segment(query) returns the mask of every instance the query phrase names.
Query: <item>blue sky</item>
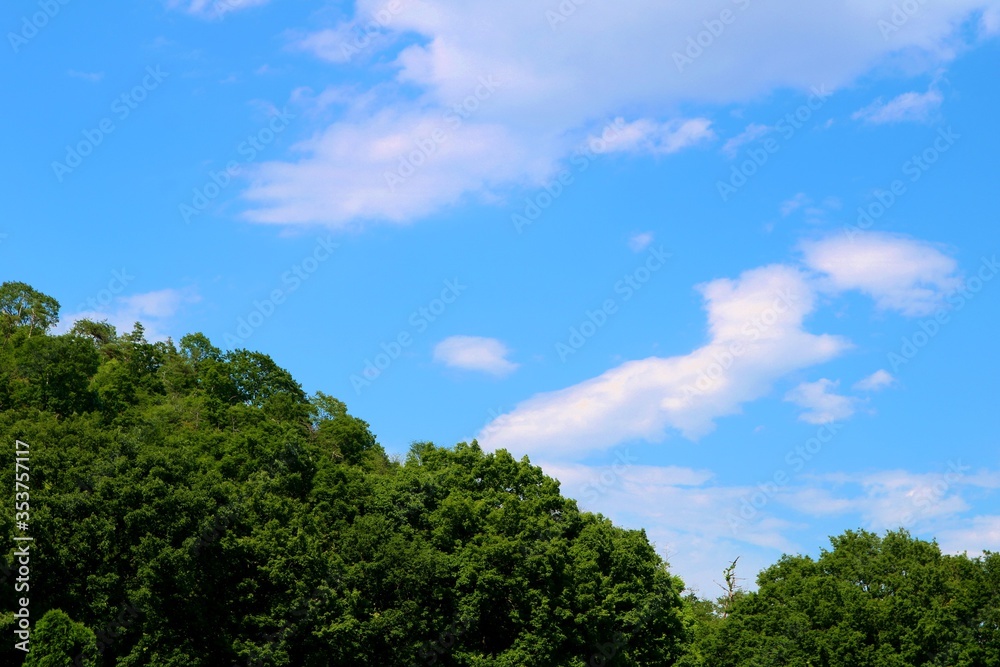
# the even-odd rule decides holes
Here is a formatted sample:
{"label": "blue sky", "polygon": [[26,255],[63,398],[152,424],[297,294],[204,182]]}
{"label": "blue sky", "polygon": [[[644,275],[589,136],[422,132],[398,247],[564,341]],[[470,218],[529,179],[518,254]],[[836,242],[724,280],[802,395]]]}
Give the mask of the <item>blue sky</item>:
{"label": "blue sky", "polygon": [[200,330],[221,346],[267,351],[311,390],[335,394],[371,425],[388,451],[401,454],[418,439],[447,445],[474,437],[543,465],[582,506],[646,531],[677,572],[706,595],[736,555],[748,580],[783,552],[814,553],[842,529],[906,527],[951,551],[1000,549],[1000,414],[995,410],[999,281],[996,176],[1000,2],[967,0],[813,7],[789,2],[472,3],[441,0],[341,3],[252,0],[139,2],[123,8],[54,1],[8,3],[0,12],[6,42],[0,79],[7,94],[3,173],[8,211],[0,225],[3,280],[23,280],[61,300],[64,328],[81,316],[105,318],[125,329],[138,319],[159,339]]}

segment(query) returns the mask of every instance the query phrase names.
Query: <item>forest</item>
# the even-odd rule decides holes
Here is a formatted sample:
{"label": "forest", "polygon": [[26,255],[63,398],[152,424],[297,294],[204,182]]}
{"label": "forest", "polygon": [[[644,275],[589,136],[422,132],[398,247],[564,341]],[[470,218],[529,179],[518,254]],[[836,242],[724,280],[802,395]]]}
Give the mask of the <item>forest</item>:
{"label": "forest", "polygon": [[106,322],[80,320],[58,335],[59,302],[23,283],[6,282],[0,288],[0,439],[8,455],[0,472],[5,495],[0,521],[8,538],[0,569],[4,603],[0,619],[10,663],[37,666],[216,667],[245,666],[694,667],[984,667],[1000,665],[1000,554],[950,555],[902,530],[879,534],[856,528],[833,537],[817,557],[789,554],[758,574],[752,591],[736,586],[732,569],[718,576],[731,586],[716,600],[693,595],[640,531],[623,529],[561,495],[558,481],[502,450],[487,453],[475,441],[447,447],[416,441],[404,457],[388,456],[368,423],[350,414],[343,401],[321,392],[310,395],[265,353],[243,349],[222,350],[200,332],[161,342],[149,342],[141,325],[122,333]]}

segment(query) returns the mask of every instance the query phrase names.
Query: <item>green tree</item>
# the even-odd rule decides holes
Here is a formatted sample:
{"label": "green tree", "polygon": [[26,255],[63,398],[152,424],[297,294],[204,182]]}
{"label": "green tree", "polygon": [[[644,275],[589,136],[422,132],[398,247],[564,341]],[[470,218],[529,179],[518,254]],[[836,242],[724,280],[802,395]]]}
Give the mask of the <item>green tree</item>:
{"label": "green tree", "polygon": [[316,441],[319,446],[341,460],[353,465],[359,465],[372,453],[379,459],[384,458],[384,453],[366,422],[347,413],[346,409],[341,402],[325,397],[327,406],[334,411],[319,410],[324,416],[319,419],[314,427]]}
{"label": "green tree", "polygon": [[27,339],[12,351],[12,364],[8,367],[10,387],[14,402],[22,406],[51,411],[61,416],[93,409],[94,395],[90,388],[91,378],[97,373],[99,366],[98,352],[87,341],[72,335],[58,336],[44,336]]}
{"label": "green tree", "polygon": [[80,319],[75,322],[70,332],[73,335],[82,337],[91,341],[99,350],[116,342],[118,337],[115,327],[106,321],[98,322],[87,319]]}
{"label": "green tree", "polygon": [[60,305],[55,299],[36,290],[23,282],[4,282],[0,287],[0,330],[7,342],[17,331],[23,331],[26,337],[46,332],[57,323]]}
{"label": "green tree", "polygon": [[[734,562],[727,572],[726,598],[716,602],[681,596],[684,588],[641,531],[621,529],[602,516],[581,511],[540,468],[505,451],[484,452],[475,441],[447,448],[416,442],[403,460],[389,459],[366,422],[350,414],[345,403],[320,391],[308,399],[291,374],[267,355],[246,350],[223,352],[201,333],[182,337],[179,344],[147,341],[141,324],[121,336],[108,324],[80,321],[67,336],[48,333],[59,306],[21,283],[8,283],[0,301],[6,343],[0,347],[0,441],[22,440],[31,446],[32,612],[39,617],[29,664],[120,666],[218,667],[269,665],[288,667],[435,665],[443,667],[775,667],[995,667],[1000,665],[1000,555],[946,556],[934,544],[897,533],[846,532],[816,559],[788,555],[759,575],[757,592],[737,591]],[[0,533],[14,531],[13,505],[0,510]],[[14,466],[2,466],[0,487],[14,488]],[[11,578],[10,552],[0,563],[0,580]],[[12,629],[13,614],[3,613],[0,628]],[[2,594],[9,603],[14,587],[5,584]]]}
{"label": "green tree", "polygon": [[803,556],[786,556],[758,576],[759,591],[737,597],[726,620],[701,639],[697,652],[704,657],[703,665],[723,666],[806,665],[837,667],[986,667],[1000,664],[996,611],[1000,603],[1000,591],[990,578],[996,567],[996,555],[976,559],[943,555],[936,544],[914,538],[904,531],[890,532],[883,537],[863,531],[850,531],[831,539],[833,549],[822,552],[817,560]]}
{"label": "green tree", "polygon": [[82,624],[74,621],[60,609],[51,609],[37,623],[34,629],[29,652],[23,664],[27,667],[94,667],[96,663],[96,638],[93,632]]}

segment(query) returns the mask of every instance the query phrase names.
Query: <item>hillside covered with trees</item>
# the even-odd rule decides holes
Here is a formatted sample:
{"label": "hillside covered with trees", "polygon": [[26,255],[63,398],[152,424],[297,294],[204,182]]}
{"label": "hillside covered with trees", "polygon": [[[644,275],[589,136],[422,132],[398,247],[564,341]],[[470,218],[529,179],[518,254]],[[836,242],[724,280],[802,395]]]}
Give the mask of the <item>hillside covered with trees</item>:
{"label": "hillside covered with trees", "polygon": [[[0,483],[8,490],[0,517],[6,535],[22,534],[15,524],[15,440],[30,446],[30,591],[15,592],[18,562],[11,539],[0,564],[4,603],[0,620],[12,664],[55,666],[456,666],[485,667],[684,666],[971,667],[1000,666],[1000,555],[952,556],[905,533],[845,532],[819,558],[788,556],[758,575],[759,590],[706,601],[689,594],[642,532],[622,529],[561,495],[559,484],[525,459],[464,442],[450,448],[416,442],[402,461],[387,455],[366,423],[350,414],[343,402],[320,392],[311,396],[266,354],[242,349],[222,351],[201,333],[166,342],[148,342],[140,324],[126,334],[103,322],[79,321],[67,334],[53,335],[60,304],[24,283],[0,285],[0,441],[10,454],[0,471]],[[12,651],[21,597],[31,598],[31,652]]]}

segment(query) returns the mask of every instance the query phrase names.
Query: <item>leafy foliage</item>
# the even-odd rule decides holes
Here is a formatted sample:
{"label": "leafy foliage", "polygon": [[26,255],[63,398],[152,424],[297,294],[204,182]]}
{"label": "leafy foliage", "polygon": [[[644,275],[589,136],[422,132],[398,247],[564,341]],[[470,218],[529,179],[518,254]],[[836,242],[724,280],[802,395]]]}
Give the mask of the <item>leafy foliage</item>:
{"label": "leafy foliage", "polygon": [[831,540],[833,548],[815,560],[802,556],[787,556],[758,576],[759,591],[736,597],[728,618],[700,636],[688,664],[720,666],[910,667],[982,667],[1000,665],[1000,581],[997,577],[1000,555],[991,553],[979,558],[943,555],[935,543],[914,539],[904,531],[888,532],[884,537],[865,531],[850,531]]}
{"label": "leafy foliage", "polygon": [[20,334],[27,338],[46,332],[57,323],[60,304],[53,298],[41,293],[24,283],[18,282],[5,282],[0,287],[0,331],[7,343],[14,334]]}
{"label": "leafy foliage", "polygon": [[[184,336],[179,343],[146,341],[141,325],[122,335],[106,322],[80,321],[65,335],[51,335],[59,303],[20,282],[0,285],[0,441],[30,443],[32,536],[30,598],[35,626],[26,665],[201,667],[274,666],[660,667],[1000,667],[1000,555],[950,556],[904,532],[842,534],[817,559],[788,555],[760,574],[756,593],[739,590],[736,558],[725,572],[725,596],[714,602],[687,595],[641,531],[622,530],[600,516],[580,511],[540,469],[501,451],[486,454],[475,442],[444,448],[416,442],[403,462],[388,458],[367,423],[349,413],[344,402],[320,392],[309,398],[292,376],[267,355],[246,350],[222,351],[201,333]],[[11,550],[0,563],[5,609],[13,609]],[[8,502],[0,516],[0,528],[12,533],[15,521]],[[12,636],[14,613],[2,613],[0,631]],[[13,466],[2,467],[0,485],[13,488]]]}
{"label": "leafy foliage", "polygon": [[[32,616],[37,619],[28,664],[200,666],[261,665],[502,665],[507,666],[670,665],[681,655],[691,630],[678,579],[670,575],[642,532],[622,530],[601,517],[580,511],[541,470],[504,452],[484,453],[474,441],[446,449],[419,442],[402,462],[389,459],[366,423],[349,413],[344,403],[321,392],[311,397],[267,355],[246,350],[220,351],[201,333],[183,337],[178,345],[146,341],[141,325],[122,335],[107,323],[79,322],[67,335],[48,335],[51,320],[23,312],[12,318],[0,356],[0,440],[23,440],[31,445]],[[53,302],[26,287],[4,288],[17,298],[2,309]],[[0,483],[12,489],[12,468],[3,467]],[[13,515],[5,508],[0,525],[13,531]]]}
{"label": "leafy foliage", "polygon": [[93,667],[96,654],[96,639],[93,632],[81,624],[75,622],[61,610],[54,609],[47,612],[39,621],[34,630],[36,647],[28,653],[24,663],[25,667],[66,667],[72,665],[83,667]]}

